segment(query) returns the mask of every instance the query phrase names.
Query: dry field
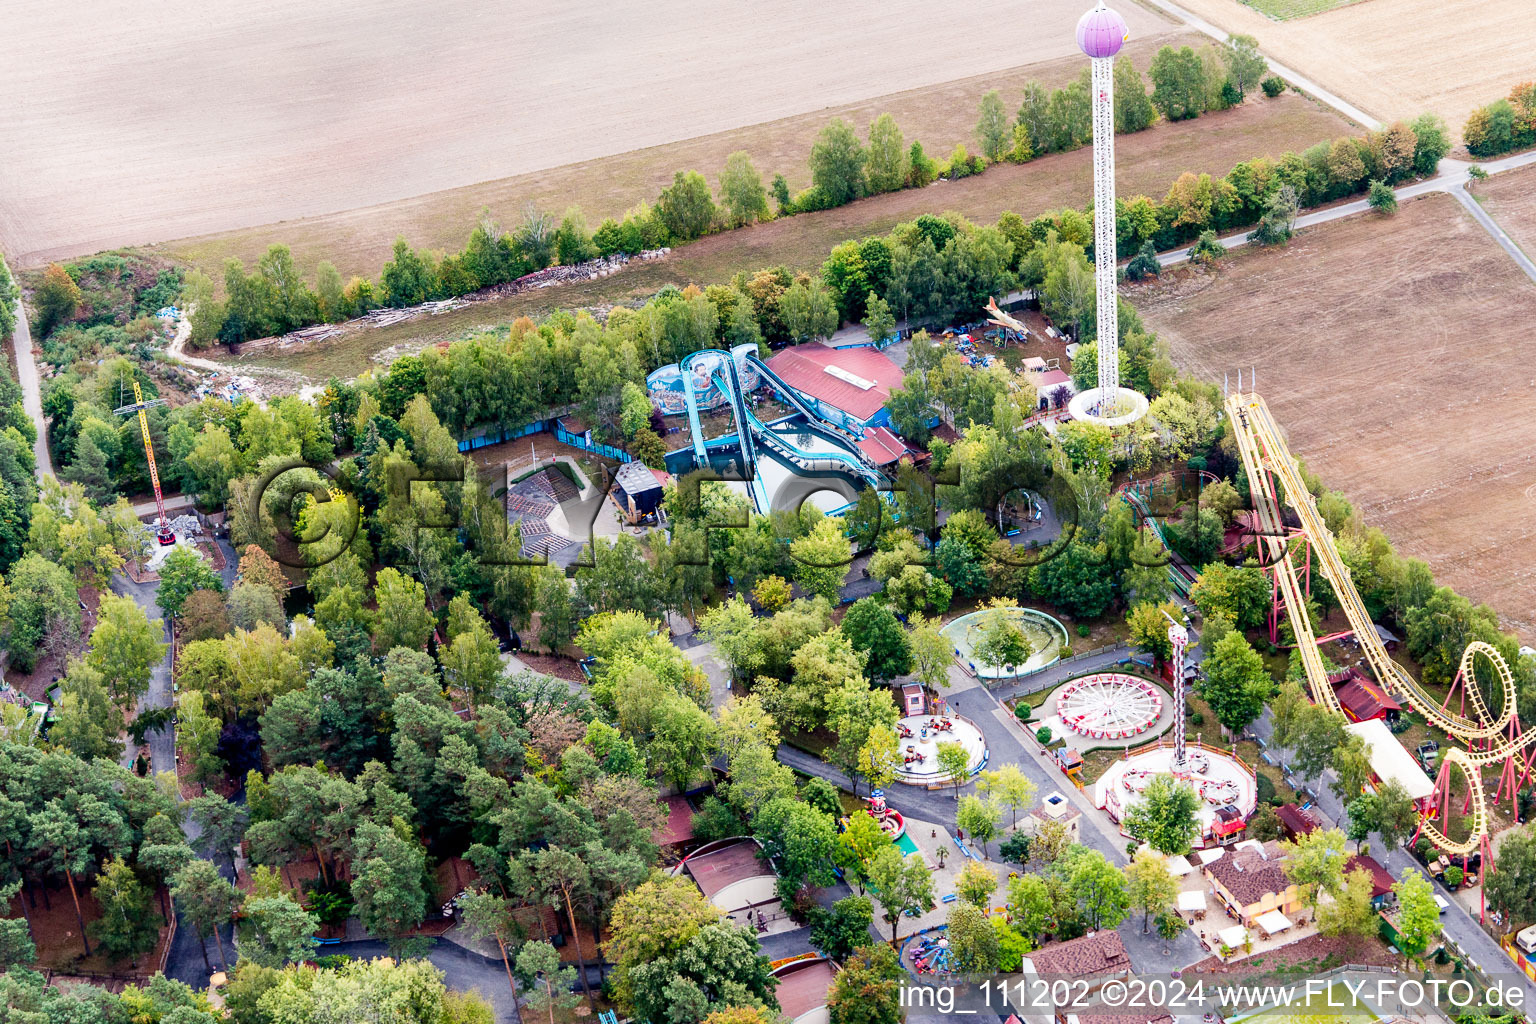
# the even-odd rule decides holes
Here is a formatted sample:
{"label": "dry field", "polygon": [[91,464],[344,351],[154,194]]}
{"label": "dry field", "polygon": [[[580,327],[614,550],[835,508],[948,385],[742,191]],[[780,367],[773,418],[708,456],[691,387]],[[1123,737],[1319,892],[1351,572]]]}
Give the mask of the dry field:
{"label": "dry field", "polygon": [[1392,219],[1362,216],[1310,229],[1283,250],[1235,253],[1215,274],[1179,272],[1173,279],[1132,293],[1132,301],[1169,344],[1180,367],[1219,383],[1224,373],[1257,366],[1259,389],[1286,428],[1291,447],[1327,484],[1344,492],[1370,524],[1384,529],[1400,553],[1428,560],[1440,581],[1493,608],[1528,643],[1536,636],[1536,422],[1529,413],[1536,396],[1536,371],[1527,360],[1528,325],[1536,320],[1536,287],[1449,196],[1437,195],[1406,203]]}
{"label": "dry field", "polygon": [[[666,284],[708,284],[726,281],[737,271],[781,264],[797,269],[815,269],[837,242],[884,231],[923,212],[955,210],[986,224],[1009,208],[1027,218],[1069,204],[1083,206],[1091,197],[1091,150],[1086,148],[1017,165],[997,165],[980,176],[932,185],[925,189],[885,194],[832,210],[799,216],[699,240],[654,263],[638,263],[599,281],[545,289],[474,305],[449,314],[356,334],[300,350],[252,352],[244,361],[294,371],[312,379],[357,375],[376,353],[394,346],[419,347],[527,314],[537,316],[559,306],[570,308],[641,301]],[[1234,164],[1261,154],[1278,155],[1348,131],[1348,124],[1331,111],[1292,93],[1273,100],[1254,100],[1238,108],[1120,138],[1117,144],[1117,176],[1123,196],[1143,192],[1160,197],[1185,169],[1223,175]]]}
{"label": "dry field", "polygon": [[1255,35],[1266,54],[1312,78],[1383,121],[1412,118],[1428,109],[1440,114],[1457,130],[1472,109],[1507,94],[1513,85],[1536,75],[1530,53],[1536,49],[1536,18],[1531,17],[1531,0],[1369,0],[1308,17],[1278,23],[1235,0],[1178,0],[1183,7],[1227,31]]}
{"label": "dry field", "polygon": [[1536,257],[1536,165],[1491,176],[1487,181],[1473,183],[1472,193],[1510,238],[1529,256]]}
{"label": "dry field", "polygon": [[[356,209],[698,136],[1072,54],[1081,0],[846,0],[832,8],[805,0],[699,5],[688,0],[522,4],[448,4],[411,0],[270,0],[261,4],[223,0],[78,0],[62,18],[56,3],[22,0],[5,10],[6,61],[0,62],[0,157],[0,244],[22,267],[58,257]],[[1132,35],[1151,36],[1171,27],[1163,17],[1127,4]]]}
{"label": "dry field", "polygon": [[[1086,67],[1081,56],[1069,56],[900,92],[700,137],[431,194],[397,203],[166,243],[158,250],[208,270],[217,270],[230,255],[250,264],[274,242],[290,245],[300,271],[310,275],[318,261],[329,258],[346,275],[376,276],[399,234],[420,246],[448,252],[462,247],[483,205],[506,222],[515,222],[527,202],[555,212],[579,205],[594,229],[605,216],[620,216],[641,200],[652,201],[680,169],[699,169],[718,189],[718,176],[730,152],[749,151],[766,183],[781,172],[794,192],[810,184],[807,158],[815,137],[833,117],[844,117],[863,134],[878,115],[890,112],[909,142],[920,139],[931,156],[944,159],[960,141],[976,151],[973,135],[980,96],[990,89],[999,89],[1012,113],[1027,81],[1037,80],[1050,87],[1065,85]],[[1205,38],[1189,33],[1157,32],[1132,41],[1125,51],[1144,72],[1160,45],[1201,45]]]}

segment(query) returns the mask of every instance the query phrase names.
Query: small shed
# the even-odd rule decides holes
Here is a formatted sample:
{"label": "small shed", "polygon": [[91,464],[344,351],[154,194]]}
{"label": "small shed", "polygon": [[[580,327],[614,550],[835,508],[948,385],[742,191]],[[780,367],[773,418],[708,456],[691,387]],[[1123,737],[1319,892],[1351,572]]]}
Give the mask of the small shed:
{"label": "small shed", "polygon": [[1307,811],[1292,802],[1280,806],[1276,811],[1276,815],[1287,834],[1287,838],[1294,839],[1302,835],[1306,835],[1316,830],[1319,826],[1315,818]]}
{"label": "small shed", "polygon": [[621,465],[615,475],[614,495],[620,507],[631,520],[653,513],[662,502],[664,484],[671,478],[663,471],[654,470],[637,461]]}

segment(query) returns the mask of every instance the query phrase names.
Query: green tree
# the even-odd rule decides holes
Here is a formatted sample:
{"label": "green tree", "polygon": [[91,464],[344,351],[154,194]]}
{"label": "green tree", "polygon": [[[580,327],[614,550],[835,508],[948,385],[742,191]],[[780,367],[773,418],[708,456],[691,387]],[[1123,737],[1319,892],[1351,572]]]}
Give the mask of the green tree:
{"label": "green tree", "polygon": [[112,958],[131,957],[135,968],[140,954],[153,950],[158,940],[159,922],[153,914],[150,894],[124,860],[114,858],[104,864],[92,893],[100,911],[99,916],[89,924],[89,929],[101,952]]}
{"label": "green tree", "polygon": [[936,750],[937,763],[941,773],[946,776],[955,788],[955,796],[958,801],[960,788],[969,781],[970,771],[970,755],[964,744],[952,740],[938,743]]}
{"label": "green tree", "polygon": [[891,610],[874,597],[867,597],[859,600],[849,607],[841,625],[842,631],[847,635],[855,650],[865,655],[866,671],[871,681],[876,683],[906,674],[911,668],[911,654],[907,634]]}
{"label": "green tree", "polygon": [[1012,668],[1012,674],[1016,677],[1033,652],[1027,635],[1019,624],[1016,610],[1006,607],[996,607],[985,614],[974,649],[974,654],[980,664],[996,669]]}
{"label": "green tree", "polygon": [[1230,36],[1221,49],[1221,57],[1226,66],[1229,79],[1237,88],[1241,96],[1246,97],[1246,93],[1258,85],[1268,70],[1267,60],[1258,49],[1258,42],[1253,36],[1239,34]]}
{"label": "green tree", "polygon": [[1422,176],[1435,174],[1441,159],[1451,150],[1451,144],[1444,120],[1434,113],[1425,113],[1411,123],[1416,142],[1413,160],[1413,173]]}
{"label": "green tree", "polygon": [[1188,854],[1194,840],[1199,834],[1199,799],[1192,788],[1165,775],[1154,777],[1142,795],[1142,799],[1127,811],[1124,818],[1125,829],[1130,835],[1167,856]]}
{"label": "green tree", "polygon": [[892,729],[880,726],[869,731],[858,753],[858,769],[872,789],[889,787],[894,781],[901,764],[898,739]]}
{"label": "green tree", "polygon": [[961,900],[952,905],[947,921],[946,937],[948,941],[952,967],[957,972],[967,974],[990,974],[1000,969],[1000,951],[997,933],[984,913],[971,903]]}
{"label": "green tree", "polygon": [[228,966],[220,929],[229,923],[240,906],[242,895],[232,884],[222,877],[210,861],[198,859],[189,862],[174,875],[172,882],[171,895],[180,911],[196,930],[206,969],[209,965],[206,948],[206,939],[211,931],[216,940],[221,966],[227,970]]}
{"label": "green tree", "polygon": [[398,963],[410,935],[425,917],[428,897],[423,885],[425,870],[425,853],[417,843],[404,839],[392,829],[370,821],[362,821],[356,829],[351,867],[352,874],[351,893],[360,921],[369,933],[384,940]]}
{"label": "green tree", "polygon": [[1371,208],[1384,215],[1395,213],[1398,205],[1395,191],[1383,181],[1373,179],[1368,186],[1368,203]]}
{"label": "green tree", "polygon": [[1403,954],[1405,963],[1416,962],[1422,965],[1429,950],[1441,934],[1442,926],[1432,886],[1426,878],[1415,870],[1408,873],[1391,888],[1398,901],[1398,909],[1395,920],[1396,929],[1398,934],[1396,944]]}
{"label": "green tree", "polygon": [[863,321],[871,341],[878,345],[896,333],[896,320],[885,300],[871,290],[866,298],[865,307],[866,313]]}
{"label": "green tree", "polygon": [[1536,920],[1536,833],[1529,826],[1509,832],[1500,844],[1497,870],[1484,875],[1485,896],[1490,906],[1504,916],[1510,927]]}
{"label": "green tree", "polygon": [[995,163],[1003,157],[1011,144],[1011,124],[998,91],[994,89],[984,94],[980,102],[980,111],[975,133],[987,161]]}
{"label": "green tree", "polygon": [[1060,863],[1069,891],[1077,904],[1084,923],[1091,930],[1116,927],[1126,916],[1130,903],[1124,873],[1108,861],[1101,852],[1075,846]]}
{"label": "green tree", "polygon": [[1200,694],[1210,705],[1221,724],[1232,733],[1240,732],[1261,713],[1274,684],[1264,665],[1262,659],[1240,632],[1234,631],[1222,637],[1203,661],[1206,675],[1199,687]]}
{"label": "green tree", "polygon": [[1017,813],[1033,804],[1037,791],[1035,784],[1024,774],[1016,764],[1004,763],[994,770],[982,772],[978,780],[978,790],[1001,809],[1007,809],[1012,814],[1011,827],[1017,829]]}
{"label": "green tree", "polygon": [[818,338],[828,338],[837,330],[840,320],[838,309],[832,297],[821,283],[803,279],[793,282],[780,298],[779,310],[791,340],[798,344]]}
{"label": "green tree", "polygon": [[809,161],[813,183],[826,207],[840,206],[863,195],[865,187],[864,172],[867,155],[852,127],[841,118],[836,118],[820,132],[812,148]]}
{"label": "green tree", "polygon": [[1361,796],[1347,806],[1352,832],[1358,822],[1366,836],[1373,832],[1380,834],[1386,851],[1400,848],[1418,829],[1419,819],[1417,808],[1412,798],[1397,780],[1388,780],[1373,792]]}
{"label": "green tree", "polygon": [[1115,60],[1114,74],[1115,130],[1117,134],[1137,132],[1151,126],[1157,116],[1157,111],[1147,93],[1145,83],[1129,57],[1122,55]]}
{"label": "green tree", "polygon": [[900,1024],[905,1015],[901,994],[908,979],[891,947],[883,944],[869,944],[856,950],[835,977],[827,998],[830,1024]]}
{"label": "green tree", "polygon": [[162,612],[172,618],[179,617],[190,594],[200,590],[223,592],[223,579],[196,550],[186,546],[178,546],[167,555],[159,570],[161,581],[156,593],[156,601]]}
{"label": "green tree", "polygon": [[838,866],[843,869],[858,887],[861,894],[864,890],[865,878],[868,866],[878,852],[892,843],[892,839],[870,813],[856,812],[849,816],[843,831],[839,833],[834,858]]}
{"label": "green tree", "polygon": [[166,651],[163,623],[157,618],[152,623],[131,597],[120,597],[110,594],[102,598],[95,628],[91,632],[91,649],[86,656],[86,663],[99,672],[112,692],[112,697],[125,712],[134,707],[149,687],[149,676]]}
{"label": "green tree", "polygon": [[318,921],[307,911],[287,896],[262,896],[249,898],[245,902],[240,948],[241,957],[261,966],[281,967],[287,963],[306,959],[311,956],[316,945],[314,936],[319,926]]}
{"label": "green tree", "polygon": [[1330,903],[1319,908],[1318,927],[1325,936],[1347,935],[1363,938],[1377,933],[1380,918],[1372,899],[1374,883],[1370,872],[1360,867],[1346,874],[1339,891]]}
{"label": "green tree", "polygon": [[537,1014],[547,1012],[550,1022],[554,1024],[556,1008],[564,1012],[573,1008],[579,1000],[569,989],[575,978],[575,969],[561,964],[559,953],[547,941],[527,942],[518,953],[516,964],[517,973],[529,992],[527,1008]]}
{"label": "green tree", "polygon": [[835,960],[844,960],[858,947],[869,942],[869,929],[873,920],[873,904],[868,896],[854,895],[839,900],[829,909],[812,916],[811,944]]}
{"label": "green tree", "polygon": [[1160,604],[1146,602],[1135,604],[1128,611],[1126,617],[1130,642],[1139,649],[1154,656],[1160,664],[1171,656],[1172,646],[1168,634],[1169,621],[1164,613],[1177,617],[1182,614],[1173,602],[1167,601]]}
{"label": "green tree", "polygon": [[878,116],[871,124],[869,131],[869,144],[866,168],[866,174],[869,192],[875,194],[892,191],[905,187],[912,169],[912,163],[901,132],[894,119],[888,112]]}
{"label": "green tree", "polygon": [[656,204],[656,213],[674,238],[686,242],[706,234],[714,223],[716,211],[708,184],[703,175],[695,171],[679,172],[674,175],[673,184],[661,193]]}
{"label": "green tree", "polygon": [[722,923],[704,926],[674,956],[642,965],[633,972],[636,995],[636,1014],[641,1019],[689,1024],[704,1018],[712,1011],[730,1006],[776,1008],[772,993],[774,981],[769,972],[767,959],[759,954],[757,938],[750,931]]}
{"label": "green tree", "polygon": [[60,686],[61,694],[55,709],[56,716],[50,735],[52,742],[84,759],[104,758],[115,762],[121,758],[123,746],[120,740],[124,727],[124,712],[113,700],[101,673],[81,660],[71,658]]}
{"label": "green tree", "polygon": [[961,800],[956,815],[957,827],[967,834],[972,841],[980,846],[985,858],[990,859],[988,844],[998,833],[998,823],[1000,816],[1000,810],[993,802],[974,795],[968,795]]}
{"label": "green tree", "polygon": [[837,832],[831,816],[801,801],[782,796],[762,807],[753,817],[754,834],[768,855],[778,861],[780,877],[797,886],[806,882],[819,886],[831,885],[834,853],[837,845]]}
{"label": "green tree", "polygon": [[1206,109],[1204,70],[1198,55],[1188,45],[1177,50],[1170,46],[1163,46],[1155,55],[1149,69],[1149,74],[1154,86],[1150,101],[1164,117],[1171,121],[1196,117]]}
{"label": "green tree", "polygon": [[65,568],[34,553],[28,553],[12,566],[9,574],[10,608],[10,628],[6,643],[12,666],[23,672],[30,672],[39,658],[49,650],[71,650],[78,641],[80,626],[77,584]]}
{"label": "green tree", "polygon": [[919,855],[904,855],[894,844],[878,851],[868,866],[868,884],[876,893],[882,909],[883,918],[892,928],[892,946],[898,941],[901,916],[910,910],[914,917],[931,910],[935,904],[931,874]]}
{"label": "green tree", "polygon": [[731,227],[738,227],[758,221],[771,219],[766,195],[761,176],[746,151],[738,151],[728,155],[720,181],[720,205],[728,211]]}
{"label": "green tree", "polygon": [[[579,207],[573,206],[567,210],[555,235],[555,247],[561,265],[571,266],[595,258],[598,254],[584,216]],[[445,272],[448,265],[445,260],[444,267]]]}
{"label": "green tree", "polygon": [[955,881],[955,890],[958,897],[985,911],[990,909],[991,897],[998,887],[998,878],[990,869],[978,862],[971,860],[965,863]]}
{"label": "green tree", "polygon": [[1154,853],[1152,847],[1142,847],[1125,871],[1130,906],[1144,913],[1144,934],[1148,932],[1153,916],[1160,916],[1172,910],[1179,894],[1179,882],[1170,871],[1165,858]]}
{"label": "green tree", "polygon": [[823,517],[808,534],[791,542],[790,547],[796,581],[805,593],[835,602],[851,562],[849,543],[837,520]]}
{"label": "green tree", "polygon": [[696,886],[686,878],[658,875],[619,897],[613,907],[609,924],[609,938],[603,948],[604,954],[614,963],[613,984],[614,998],[620,1006],[633,1011],[635,997],[631,977],[633,971],[644,964],[668,958],[683,948],[704,927],[720,920],[721,912],[706,901]]}
{"label": "green tree", "polygon": [[386,568],[379,571],[376,578],[375,595],[378,607],[378,615],[374,639],[375,650],[381,654],[397,647],[421,651],[434,625],[433,616],[426,606],[425,591],[421,584],[392,568]]}
{"label": "green tree", "polygon": [[1298,887],[1303,902],[1315,912],[1322,893],[1337,894],[1342,883],[1346,858],[1344,833],[1337,829],[1320,830],[1296,837],[1292,842],[1282,841],[1285,876]]}

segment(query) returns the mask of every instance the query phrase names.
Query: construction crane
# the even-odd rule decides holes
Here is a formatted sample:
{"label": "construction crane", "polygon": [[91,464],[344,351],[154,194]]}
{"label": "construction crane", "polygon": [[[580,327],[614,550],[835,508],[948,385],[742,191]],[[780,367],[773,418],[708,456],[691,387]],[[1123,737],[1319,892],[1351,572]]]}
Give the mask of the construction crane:
{"label": "construction crane", "polygon": [[166,513],[146,412],[148,408],[166,404],[163,399],[144,401],[138,380],[134,377],[132,384],[136,403],[122,406],[114,410],[115,415],[137,414],[157,508],[155,527],[156,540],[164,547],[176,544],[176,537]]}

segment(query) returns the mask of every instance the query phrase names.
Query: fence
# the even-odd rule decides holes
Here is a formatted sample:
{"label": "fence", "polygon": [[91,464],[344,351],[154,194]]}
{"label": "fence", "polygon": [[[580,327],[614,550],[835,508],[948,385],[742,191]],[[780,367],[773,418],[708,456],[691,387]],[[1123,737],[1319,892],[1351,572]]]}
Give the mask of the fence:
{"label": "fence", "polygon": [[621,448],[596,442],[590,439],[589,432],[577,433],[566,428],[557,416],[533,421],[518,427],[490,429],[458,441],[457,445],[460,452],[467,452],[514,440],[537,433],[552,433],[558,442],[624,463],[632,462],[634,457]]}
{"label": "fence", "polygon": [[[1022,678],[1028,680],[1014,693],[1009,696],[1025,696],[1059,685],[1065,680],[1054,673],[1047,674],[1049,670],[1091,658],[1102,658],[1112,653],[1130,650],[1121,646],[1076,653],[1066,658],[1061,658],[1033,674]],[[1132,671],[1132,667],[1148,668],[1128,655],[1106,666],[1117,670]],[[1003,683],[1018,684],[1019,679],[1010,677],[999,677],[992,680],[981,680],[989,689],[1000,688]]]}

